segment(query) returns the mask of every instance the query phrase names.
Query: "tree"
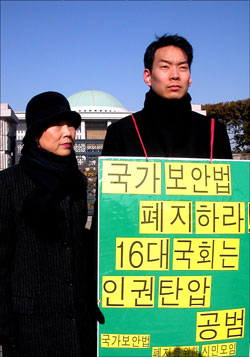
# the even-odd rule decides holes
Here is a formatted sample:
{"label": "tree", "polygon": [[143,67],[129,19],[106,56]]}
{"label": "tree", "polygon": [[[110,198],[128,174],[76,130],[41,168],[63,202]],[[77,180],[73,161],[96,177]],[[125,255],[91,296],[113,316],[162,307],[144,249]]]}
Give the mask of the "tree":
{"label": "tree", "polygon": [[228,102],[223,102],[215,104],[206,104],[201,107],[206,110],[209,117],[213,117],[222,121],[227,127],[231,143],[232,151],[236,153],[241,152],[250,153],[250,98],[248,99]]}

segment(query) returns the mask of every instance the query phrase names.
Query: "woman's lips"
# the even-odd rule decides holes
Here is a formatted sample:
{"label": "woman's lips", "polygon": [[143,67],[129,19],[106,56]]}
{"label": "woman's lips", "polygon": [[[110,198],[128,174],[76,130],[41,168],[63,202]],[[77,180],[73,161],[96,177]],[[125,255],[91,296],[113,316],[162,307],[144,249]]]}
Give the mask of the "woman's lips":
{"label": "woman's lips", "polygon": [[72,147],[72,143],[63,143],[62,146],[66,148],[71,148]]}

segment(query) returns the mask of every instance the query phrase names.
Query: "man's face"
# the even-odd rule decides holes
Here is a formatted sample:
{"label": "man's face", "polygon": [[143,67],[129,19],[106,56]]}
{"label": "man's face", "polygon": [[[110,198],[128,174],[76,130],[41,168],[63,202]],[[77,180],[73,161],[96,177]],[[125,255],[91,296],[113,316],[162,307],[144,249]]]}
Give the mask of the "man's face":
{"label": "man's face", "polygon": [[188,88],[191,84],[192,80],[190,76],[190,69],[188,63],[187,57],[184,51],[178,47],[172,46],[168,46],[157,49],[155,53],[153,63],[152,70],[146,69],[144,71],[144,79],[145,83],[153,89],[155,93],[164,98],[169,99],[180,99],[188,92]]}

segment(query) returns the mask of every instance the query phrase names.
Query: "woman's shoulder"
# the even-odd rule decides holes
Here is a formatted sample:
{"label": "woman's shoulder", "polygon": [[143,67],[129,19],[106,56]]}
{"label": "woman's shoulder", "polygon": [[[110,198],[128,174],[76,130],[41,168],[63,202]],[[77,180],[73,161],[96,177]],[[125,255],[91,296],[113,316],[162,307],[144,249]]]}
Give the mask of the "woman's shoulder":
{"label": "woman's shoulder", "polygon": [[0,172],[0,182],[5,183],[8,185],[15,183],[20,183],[26,176],[24,172],[19,164],[17,164],[1,171]]}
{"label": "woman's shoulder", "polygon": [[20,165],[18,164],[16,164],[0,171],[0,177],[1,179],[5,177],[9,177],[8,176],[17,174],[19,174],[17,173],[21,171]]}

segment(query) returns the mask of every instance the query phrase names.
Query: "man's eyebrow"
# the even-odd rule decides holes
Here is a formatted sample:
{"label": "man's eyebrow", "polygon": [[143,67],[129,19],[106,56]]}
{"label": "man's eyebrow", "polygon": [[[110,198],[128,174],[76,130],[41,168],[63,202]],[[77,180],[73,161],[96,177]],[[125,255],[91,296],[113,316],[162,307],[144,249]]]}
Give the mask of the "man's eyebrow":
{"label": "man's eyebrow", "polygon": [[[166,63],[171,64],[174,62],[167,59],[160,59],[159,62],[163,62]],[[184,60],[179,62],[177,63],[179,64],[188,64],[188,60]]]}

